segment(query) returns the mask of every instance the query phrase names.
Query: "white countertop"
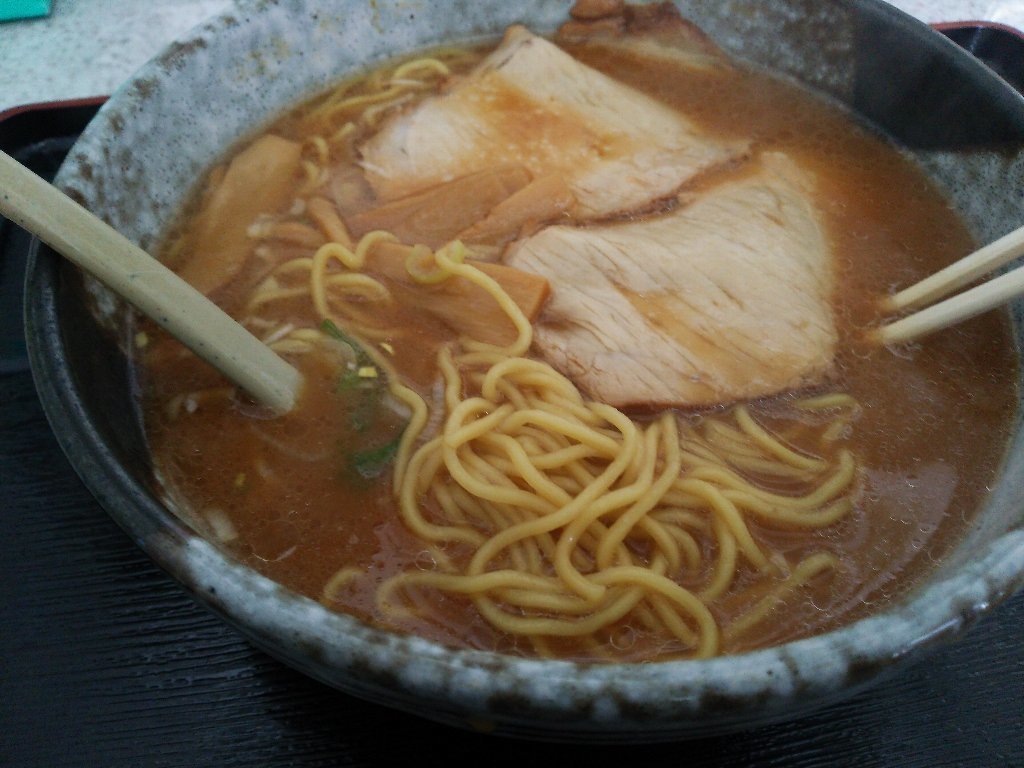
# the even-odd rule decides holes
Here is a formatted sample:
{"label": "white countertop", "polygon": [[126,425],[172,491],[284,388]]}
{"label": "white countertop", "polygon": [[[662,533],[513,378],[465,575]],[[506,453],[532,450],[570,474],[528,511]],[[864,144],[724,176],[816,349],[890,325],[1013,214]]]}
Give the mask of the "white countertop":
{"label": "white countertop", "polygon": [[53,0],[50,17],[0,23],[0,111],[23,104],[107,95],[170,42],[207,18],[231,7],[234,0]]}
{"label": "white countertop", "polygon": [[[134,71],[171,41],[206,18],[232,6],[235,0],[53,0],[52,14],[47,18],[0,23],[0,111],[30,103],[90,97],[109,94]],[[929,23],[974,20],[992,21],[1024,29],[1024,0],[893,0],[895,6]]]}

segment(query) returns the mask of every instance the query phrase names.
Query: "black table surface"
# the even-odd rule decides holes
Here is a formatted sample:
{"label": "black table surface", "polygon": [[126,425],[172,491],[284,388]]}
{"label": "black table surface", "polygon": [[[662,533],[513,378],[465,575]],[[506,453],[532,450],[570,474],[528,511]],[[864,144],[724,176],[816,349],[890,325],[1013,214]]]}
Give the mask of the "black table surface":
{"label": "black table surface", "polygon": [[[803,719],[722,737],[665,745],[596,747],[527,743],[458,731],[354,699],[313,681],[266,656],[206,610],[136,548],[85,489],[60,450],[41,409],[26,362],[20,327],[20,278],[29,237],[0,218],[0,650],[0,766],[351,766],[399,764],[414,761],[488,764],[502,759],[552,763],[712,766],[1024,766],[1024,594],[1001,605],[962,638],[868,691]],[[52,174],[73,139],[93,114],[95,105],[63,105],[25,111],[0,121],[0,147],[45,175]]]}

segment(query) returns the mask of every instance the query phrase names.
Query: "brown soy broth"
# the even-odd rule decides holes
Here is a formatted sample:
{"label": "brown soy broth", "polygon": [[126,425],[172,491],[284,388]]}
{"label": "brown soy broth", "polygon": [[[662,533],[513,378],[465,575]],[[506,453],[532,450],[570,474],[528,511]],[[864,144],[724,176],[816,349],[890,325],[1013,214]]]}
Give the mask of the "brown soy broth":
{"label": "brown soy broth", "polygon": [[[733,652],[779,643],[842,624],[905,592],[944,556],[970,522],[1002,460],[1016,399],[1016,359],[1005,314],[991,313],[899,350],[870,348],[859,341],[862,328],[876,321],[875,298],[927,275],[973,249],[972,239],[945,199],[912,163],[834,108],[789,84],[761,74],[721,69],[694,72],[578,44],[569,50],[581,60],[683,111],[709,132],[726,137],[753,137],[756,148],[786,151],[818,175],[820,207],[836,256],[838,290],[835,300],[841,343],[833,389],[851,393],[863,407],[848,440],[862,470],[855,510],[837,525],[818,533],[774,532],[751,523],[754,534],[793,560],[822,548],[842,554],[840,571],[796,591],[773,616],[723,650]],[[170,418],[168,404],[174,396],[218,383],[206,368],[166,349],[162,342],[148,350],[145,413],[150,440],[165,483],[182,509],[223,511],[235,528],[226,546],[244,562],[297,591],[319,599],[325,583],[343,566],[357,564],[367,571],[334,607],[386,625],[375,609],[374,588],[403,567],[431,568],[423,548],[400,522],[388,474],[362,483],[340,476],[340,458],[348,445],[359,442],[334,394],[334,370],[327,361],[296,360],[310,384],[298,422],[274,421],[250,404],[226,397],[199,403],[203,419]],[[434,354],[452,333],[415,311],[397,308],[394,323],[408,329],[392,339],[395,363],[430,404]],[[447,622],[422,621],[403,627],[452,645],[530,652],[525,643],[493,635],[466,600],[439,597]],[[785,396],[753,407],[760,419],[781,429],[792,425]],[[652,640],[630,635],[625,659],[656,653]],[[301,139],[302,108],[277,125],[282,134]],[[750,599],[734,598],[715,608],[721,622],[742,611]],[[310,308],[296,302],[282,310],[288,320],[312,324]],[[742,567],[736,592],[755,584],[756,574]],[[554,644],[558,652],[572,657],[582,652],[570,644]],[[218,298],[229,307],[238,299],[229,293]],[[280,448],[267,456],[267,437]],[[817,450],[793,436],[795,447]]]}

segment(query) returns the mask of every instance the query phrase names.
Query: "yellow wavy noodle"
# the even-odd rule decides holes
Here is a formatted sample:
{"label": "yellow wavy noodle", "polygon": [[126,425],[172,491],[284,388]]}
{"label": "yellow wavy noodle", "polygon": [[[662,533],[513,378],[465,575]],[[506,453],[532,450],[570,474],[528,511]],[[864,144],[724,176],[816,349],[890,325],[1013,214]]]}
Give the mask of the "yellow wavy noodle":
{"label": "yellow wavy noodle", "polygon": [[327,602],[334,600],[337,594],[348,586],[352,582],[364,574],[361,569],[353,567],[346,567],[337,571],[328,581],[324,586],[322,593],[322,599]]}
{"label": "yellow wavy noodle", "polygon": [[[533,339],[530,323],[494,280],[464,261],[465,249],[457,242],[430,254],[419,251],[406,267],[411,277],[429,285],[457,275],[489,292],[518,330],[517,338],[505,349],[467,338],[441,350],[437,363],[443,382],[444,419],[436,433],[422,434],[429,420],[426,401],[401,381],[375,342],[396,331],[380,327],[375,308],[395,300],[384,284],[362,270],[374,245],[395,239],[387,232],[372,232],[353,245],[322,204],[310,225],[286,226],[279,221],[259,234],[304,242],[314,253],[277,264],[253,291],[245,304],[249,322],[271,324],[276,304],[299,300],[355,335],[387,376],[392,393],[413,414],[396,456],[393,486],[404,526],[421,542],[423,559],[382,583],[376,594],[380,617],[398,627],[413,627],[420,621],[439,621],[436,594],[467,602],[497,633],[519,639],[538,655],[560,654],[569,642],[573,653],[590,658],[613,658],[643,646],[669,656],[711,657],[762,621],[791,594],[837,566],[838,560],[828,552],[810,552],[795,564],[754,535],[750,523],[776,530],[817,530],[837,523],[850,509],[857,468],[850,452],[835,445],[856,415],[857,404],[844,394],[815,397],[790,404],[822,449],[821,456],[809,455],[757,420],[745,405],[687,421],[670,412],[642,421],[590,399],[546,363],[526,357]],[[299,355],[326,342],[316,329],[279,326],[270,330],[274,348]],[[349,563],[324,586],[323,599],[329,603],[361,578],[361,570]],[[328,109],[340,111],[392,97],[393,83],[377,94],[349,95]],[[742,581],[741,612],[730,620],[716,605],[726,597],[734,598]],[[325,142],[313,141],[308,151],[319,159],[330,155]]]}
{"label": "yellow wavy noodle", "polygon": [[432,89],[452,74],[453,68],[461,68],[470,58],[465,51],[437,50],[433,56],[412,60],[390,70],[376,71],[367,77],[347,82],[323,98],[303,116],[301,134],[315,137],[308,140],[307,158],[317,168],[325,168],[334,154],[350,151],[352,141],[368,129],[373,129],[389,111]]}
{"label": "yellow wavy noodle", "polygon": [[[530,341],[530,324],[522,318],[519,338],[505,350],[467,339],[439,354],[446,415],[439,433],[419,439],[418,428],[407,430],[408,445],[419,444],[398,462],[395,487],[403,522],[432,555],[433,569],[408,569],[384,582],[376,594],[381,616],[399,626],[440,619],[432,593],[470,601],[479,615],[499,633],[525,639],[536,655],[553,655],[570,638],[576,653],[592,658],[615,657],[615,644],[633,646],[639,634],[671,655],[710,657],[761,621],[786,597],[839,563],[829,552],[811,553],[795,564],[756,540],[748,523],[783,529],[817,529],[836,523],[848,512],[857,469],[849,452],[842,449],[825,458],[809,456],[778,439],[742,405],[690,425],[669,413],[643,423],[583,396],[571,382],[544,363],[524,357]],[[715,614],[715,603],[732,590],[741,572],[762,573],[738,617],[723,623]],[[484,274],[440,252],[434,255],[439,269],[472,280],[492,293],[515,323],[518,310]],[[825,432],[857,407],[851,400],[833,396],[795,404],[798,411],[831,412],[819,428]],[[781,477],[798,488],[786,495],[754,483],[749,476]]]}

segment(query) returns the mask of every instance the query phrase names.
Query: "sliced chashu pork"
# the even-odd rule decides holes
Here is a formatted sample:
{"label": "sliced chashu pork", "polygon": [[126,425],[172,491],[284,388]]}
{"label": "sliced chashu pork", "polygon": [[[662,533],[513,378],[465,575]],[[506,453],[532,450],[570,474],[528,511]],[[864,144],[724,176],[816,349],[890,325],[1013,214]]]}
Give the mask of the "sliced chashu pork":
{"label": "sliced chashu pork", "polygon": [[460,176],[501,165],[524,165],[535,179],[560,173],[577,199],[576,216],[590,218],[639,209],[660,198],[670,196],[697,173],[745,153],[746,143],[724,143],[711,139],[675,110],[578,62],[556,46],[521,27],[511,27],[502,42],[471,74],[454,82],[449,89],[388,120],[377,133],[361,146],[362,162],[368,181],[381,199],[392,200]]}
{"label": "sliced chashu pork", "polygon": [[578,1],[570,12],[572,19],[559,29],[557,37],[558,41],[577,42],[585,41],[591,49],[597,48],[639,56],[645,60],[666,61],[689,69],[706,71],[729,66],[727,56],[700,28],[682,17],[672,2],[659,2],[629,5],[611,0],[588,0],[584,2]]}
{"label": "sliced chashu pork", "polygon": [[535,331],[535,345],[544,357],[594,398],[619,407],[701,406],[766,395],[816,382],[830,370],[837,340],[831,309],[832,257],[811,198],[812,178],[784,154],[766,153],[743,175],[719,184],[657,219],[585,228],[552,226],[513,246],[505,262],[548,278],[553,293]]}

